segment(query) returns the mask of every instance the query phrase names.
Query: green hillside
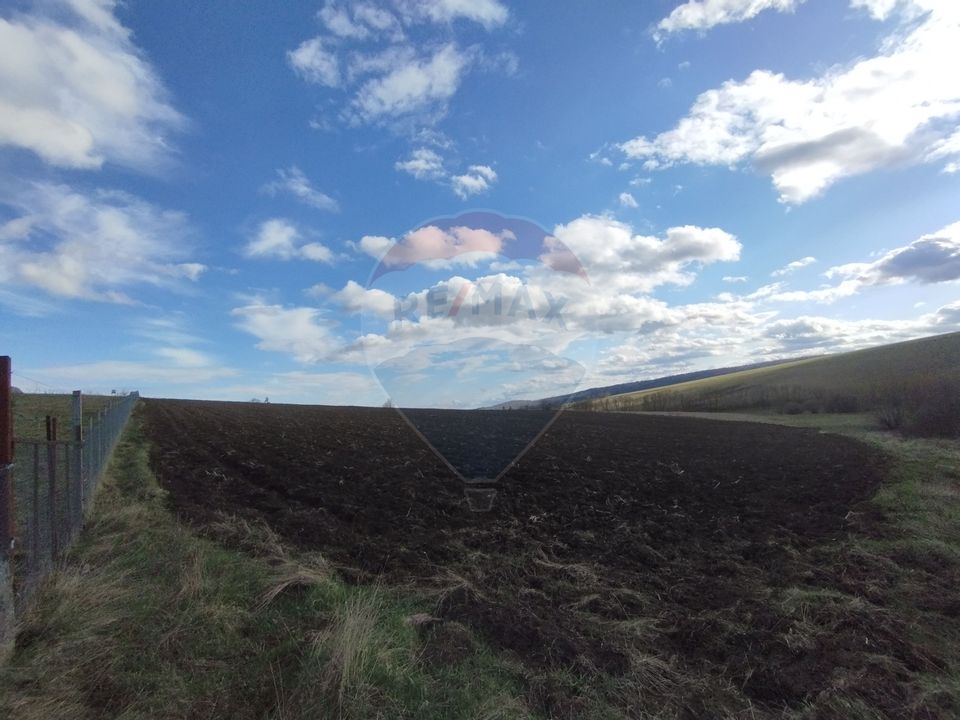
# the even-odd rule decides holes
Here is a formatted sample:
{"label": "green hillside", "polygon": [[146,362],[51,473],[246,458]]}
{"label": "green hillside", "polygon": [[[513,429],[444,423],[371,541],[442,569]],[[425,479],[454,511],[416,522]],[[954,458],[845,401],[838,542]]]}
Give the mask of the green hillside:
{"label": "green hillside", "polygon": [[804,359],[775,366],[747,370],[644,391],[610,396],[579,403],[573,407],[594,410],[638,410],[725,411],[744,410],[853,412],[859,410],[871,410],[944,384],[957,387],[960,382],[960,332],[941,335],[851,352]]}

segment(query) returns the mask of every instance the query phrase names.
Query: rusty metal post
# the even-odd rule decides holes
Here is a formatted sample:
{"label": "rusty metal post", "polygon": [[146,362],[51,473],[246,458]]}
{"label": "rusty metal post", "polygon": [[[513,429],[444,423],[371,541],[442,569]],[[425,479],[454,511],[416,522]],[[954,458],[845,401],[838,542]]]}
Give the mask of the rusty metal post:
{"label": "rusty metal post", "polygon": [[10,557],[15,534],[15,495],[13,487],[12,471],[9,466],[13,464],[13,425],[11,385],[12,365],[10,356],[0,356],[0,469],[4,470],[0,487],[0,560]]}

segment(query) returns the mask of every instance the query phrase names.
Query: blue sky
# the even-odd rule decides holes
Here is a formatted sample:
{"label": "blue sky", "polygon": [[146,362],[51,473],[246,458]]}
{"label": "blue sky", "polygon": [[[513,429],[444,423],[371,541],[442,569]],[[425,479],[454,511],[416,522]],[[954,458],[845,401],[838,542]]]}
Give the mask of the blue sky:
{"label": "blue sky", "polygon": [[16,383],[27,389],[139,389],[146,395],[380,405],[389,394],[402,404],[468,406],[718,366],[858,347],[960,329],[960,29],[960,9],[950,0],[698,0],[688,2],[510,3],[499,0],[392,0],[222,3],[187,1],[44,0],[0,3],[0,350],[14,356]]}

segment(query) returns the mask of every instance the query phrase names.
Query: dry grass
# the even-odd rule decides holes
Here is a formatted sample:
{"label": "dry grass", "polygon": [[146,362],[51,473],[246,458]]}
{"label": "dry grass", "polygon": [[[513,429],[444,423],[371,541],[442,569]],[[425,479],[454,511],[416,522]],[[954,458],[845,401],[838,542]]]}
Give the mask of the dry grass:
{"label": "dry grass", "polygon": [[374,632],[383,612],[383,602],[375,591],[367,595],[355,595],[346,599],[337,609],[331,625],[317,636],[314,642],[316,652],[327,656],[321,682],[324,687],[335,690],[338,708],[342,711],[349,696],[364,693],[364,679],[371,662],[377,657]]}
{"label": "dry grass", "polygon": [[403,597],[382,590],[347,586],[338,581],[321,555],[291,553],[267,526],[225,516],[200,534],[175,520],[147,467],[147,447],[135,418],[119,446],[99,494],[90,521],[62,568],[53,573],[35,597],[35,607],[21,619],[14,656],[0,672],[0,717],[15,720],[122,718],[128,719],[207,718],[302,720],[342,718],[522,718],[530,715],[515,693],[517,673],[481,646],[464,666],[435,668],[419,664],[420,640],[403,618],[430,606],[429,597]]}

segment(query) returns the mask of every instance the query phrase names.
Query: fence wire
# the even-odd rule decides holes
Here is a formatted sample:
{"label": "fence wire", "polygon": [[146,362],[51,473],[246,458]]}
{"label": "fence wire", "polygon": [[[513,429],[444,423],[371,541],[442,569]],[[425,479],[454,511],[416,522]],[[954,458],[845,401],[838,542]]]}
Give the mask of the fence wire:
{"label": "fence wire", "polygon": [[71,439],[55,440],[15,439],[14,462],[4,477],[0,474],[0,484],[12,481],[15,495],[16,525],[13,559],[15,584],[15,604],[18,612],[25,606],[39,583],[75,540],[112,452],[139,397],[136,392],[111,403],[84,424],[82,440]]}

